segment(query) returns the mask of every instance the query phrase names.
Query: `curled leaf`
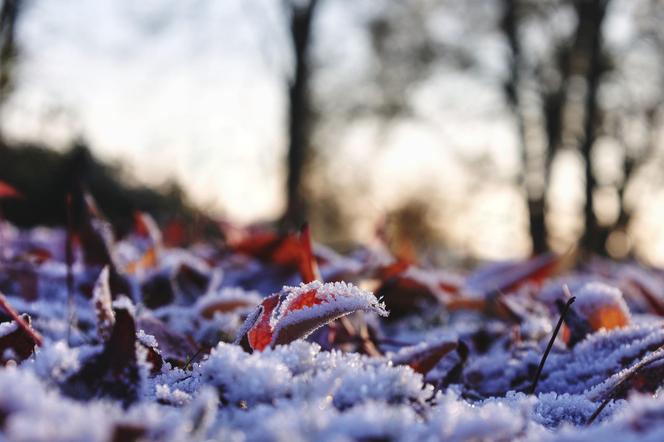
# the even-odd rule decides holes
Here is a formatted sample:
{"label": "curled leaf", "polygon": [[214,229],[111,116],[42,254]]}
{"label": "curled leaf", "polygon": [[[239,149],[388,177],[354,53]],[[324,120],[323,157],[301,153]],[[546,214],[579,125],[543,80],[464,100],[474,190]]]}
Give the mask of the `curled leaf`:
{"label": "curled leaf", "polygon": [[379,302],[373,294],[362,290],[350,284],[342,283],[331,283],[325,284],[315,281],[308,284],[303,284],[298,287],[286,287],[279,293],[265,299],[249,317],[241,331],[236,342],[240,343],[246,335],[249,346],[254,350],[262,351],[265,347],[289,343],[299,338],[305,337],[318,328],[334,320],[359,310],[372,311],[384,316],[388,315],[384,304]]}

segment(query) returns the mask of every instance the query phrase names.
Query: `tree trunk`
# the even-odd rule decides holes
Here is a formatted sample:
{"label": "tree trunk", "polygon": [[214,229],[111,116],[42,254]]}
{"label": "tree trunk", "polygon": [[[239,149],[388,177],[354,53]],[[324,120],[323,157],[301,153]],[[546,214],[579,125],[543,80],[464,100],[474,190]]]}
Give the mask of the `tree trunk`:
{"label": "tree trunk", "polygon": [[310,58],[309,53],[311,40],[313,19],[318,0],[310,0],[305,6],[292,6],[290,28],[295,60],[294,74],[289,86],[289,142],[287,158],[287,183],[286,187],[287,205],[282,220],[282,227],[291,229],[300,226],[306,219],[306,201],[303,186],[303,181],[311,143],[311,135],[313,123],[313,114],[310,96]]}
{"label": "tree trunk", "polygon": [[[16,44],[15,40],[16,30],[16,24],[18,17],[21,4],[21,0],[3,0],[0,10],[0,116],[1,118],[3,106],[9,94],[12,84],[12,73],[16,55]],[[2,130],[2,122],[0,119],[0,149],[4,147],[4,142]]]}
{"label": "tree trunk", "polygon": [[528,186],[527,176],[530,151],[525,134],[526,128],[526,122],[522,111],[519,93],[521,88],[521,71],[522,56],[520,42],[518,34],[519,20],[519,0],[504,0],[503,4],[504,12],[501,24],[502,30],[507,40],[510,50],[509,65],[510,73],[504,85],[505,93],[509,104],[516,119],[522,162],[522,168],[519,178],[520,185],[523,189],[526,198],[529,222],[529,232],[531,240],[533,254],[539,254],[549,250],[547,241],[548,235],[545,219],[546,197],[546,189],[542,192],[534,192]]}
{"label": "tree trunk", "polygon": [[601,65],[601,39],[602,25],[608,3],[608,0],[594,0],[586,2],[579,2],[575,4],[579,20],[578,24],[580,32],[588,32],[587,57],[586,82],[587,88],[584,106],[584,131],[581,149],[585,164],[585,201],[584,214],[585,218],[584,231],[581,241],[581,247],[587,252],[604,254],[605,250],[604,239],[593,208],[593,193],[596,187],[596,182],[592,169],[591,153],[596,137],[597,121],[599,116],[597,96],[602,72]]}

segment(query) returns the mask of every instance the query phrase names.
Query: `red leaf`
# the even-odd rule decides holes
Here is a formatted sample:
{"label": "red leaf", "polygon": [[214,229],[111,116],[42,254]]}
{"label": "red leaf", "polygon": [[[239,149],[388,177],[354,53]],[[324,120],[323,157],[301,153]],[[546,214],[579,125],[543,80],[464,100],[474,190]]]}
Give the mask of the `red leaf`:
{"label": "red leaf", "polygon": [[543,254],[523,262],[511,262],[491,264],[477,271],[468,277],[463,289],[470,294],[483,297],[496,292],[510,292],[527,283],[541,284],[543,280],[551,274],[558,264],[558,259],[555,255]]}
{"label": "red leaf", "polygon": [[387,315],[383,304],[378,302],[374,295],[344,283],[323,284],[318,281],[307,284],[303,284],[299,287],[285,287],[280,293],[267,298],[258,306],[256,311],[248,318],[239,335],[236,343],[241,343],[246,336],[249,345],[252,349],[261,351],[267,347],[289,343],[299,338],[305,337],[318,328],[334,320],[359,310],[372,311],[382,315]]}
{"label": "red leaf", "polygon": [[163,232],[163,241],[166,247],[181,247],[185,245],[187,241],[186,229],[183,223],[177,220],[172,220],[164,227]]}
{"label": "red leaf", "polygon": [[257,321],[247,333],[249,344],[253,350],[263,351],[271,342],[273,335],[272,327],[270,324],[270,319],[274,310],[278,306],[280,299],[280,295],[276,294],[265,299],[259,306],[259,316]]}
{"label": "red leaf", "polygon": [[308,283],[317,280],[321,281],[321,278],[315,256],[314,257],[310,228],[308,224],[304,224],[300,233],[301,255],[299,266],[303,283]]}
{"label": "red leaf", "polygon": [[5,182],[0,180],[0,199],[14,199],[23,198],[23,195],[12,186]]}

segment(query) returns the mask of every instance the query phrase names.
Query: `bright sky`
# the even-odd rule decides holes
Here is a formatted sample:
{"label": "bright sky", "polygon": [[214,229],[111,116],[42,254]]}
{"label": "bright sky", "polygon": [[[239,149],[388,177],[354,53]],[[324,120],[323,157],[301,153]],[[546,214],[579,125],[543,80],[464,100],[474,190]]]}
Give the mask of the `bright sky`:
{"label": "bright sky", "polygon": [[[174,175],[192,194],[195,199],[217,209],[222,208],[235,218],[246,220],[275,215],[280,209],[280,166],[283,153],[283,88],[276,75],[265,75],[267,69],[279,70],[264,52],[275,50],[264,43],[249,20],[249,4],[239,0],[212,2],[84,0],[31,2],[22,19],[19,38],[25,55],[20,76],[21,83],[5,117],[8,134],[21,138],[47,139],[66,146],[74,135],[82,134],[99,154],[107,158],[121,159],[133,168],[136,176],[156,183]],[[259,8],[265,20],[272,20],[269,1],[258,4],[254,0],[252,8]]]}

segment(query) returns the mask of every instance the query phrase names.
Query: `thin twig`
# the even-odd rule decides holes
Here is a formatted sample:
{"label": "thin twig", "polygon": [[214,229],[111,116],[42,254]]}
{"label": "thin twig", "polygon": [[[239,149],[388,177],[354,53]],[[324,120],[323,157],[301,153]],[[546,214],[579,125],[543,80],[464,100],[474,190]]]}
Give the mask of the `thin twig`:
{"label": "thin twig", "polygon": [[29,325],[14,309],[9,303],[5,296],[0,292],[0,307],[8,314],[10,318],[16,322],[18,326],[24,330],[30,337],[36,345],[41,346],[43,345],[43,340],[40,334]]}
{"label": "thin twig", "polygon": [[67,270],[66,282],[68,298],[68,317],[67,340],[68,345],[72,346],[70,341],[72,325],[76,321],[74,299],[74,286],[75,284],[73,270],[73,224],[72,201],[72,196],[69,192],[66,197],[66,208],[67,226],[65,250],[66,254]]}
{"label": "thin twig", "polygon": [[619,389],[623,387],[624,384],[630,380],[643,369],[652,363],[660,361],[664,359],[664,355],[661,351],[650,354],[650,359],[643,360],[634,366],[631,371],[612,387],[605,398],[588,420],[585,425],[591,425],[594,421],[608,404],[615,396]]}
{"label": "thin twig", "polygon": [[[555,328],[552,336],[543,355],[539,365],[534,379],[530,390],[530,394],[534,394],[542,371],[547,358],[558,334],[564,320],[566,314],[571,304],[575,301],[575,297],[572,296],[567,302],[562,312],[561,313],[560,318]],[[568,294],[569,290],[565,284],[564,289]]]}

